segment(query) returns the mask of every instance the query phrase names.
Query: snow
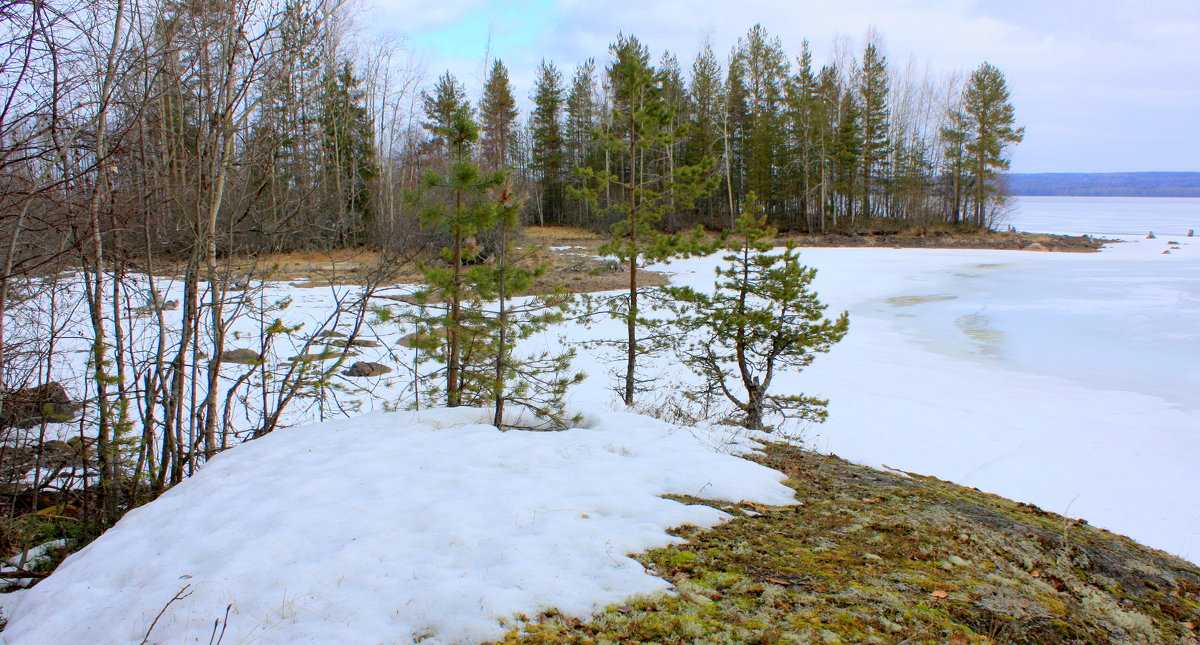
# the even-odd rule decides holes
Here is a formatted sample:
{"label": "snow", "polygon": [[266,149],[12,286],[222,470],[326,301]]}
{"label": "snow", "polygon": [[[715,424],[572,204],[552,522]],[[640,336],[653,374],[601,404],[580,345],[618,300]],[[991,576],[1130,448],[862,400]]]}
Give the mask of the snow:
{"label": "snow", "polygon": [[[432,643],[497,637],[502,619],[552,606],[576,616],[634,594],[667,587],[625,555],[675,541],[663,530],[683,522],[709,526],[723,519],[718,511],[663,500],[664,493],[781,504],[790,498],[777,473],[722,453],[745,442],[718,431],[685,430],[613,408],[611,365],[590,341],[623,336],[622,321],[600,320],[589,326],[572,324],[527,342],[529,350],[569,345],[581,352],[575,365],[590,377],[571,393],[571,408],[585,412],[587,426],[562,433],[499,433],[484,424],[484,412],[466,410],[379,414],[286,429],[227,452],[164,497],[136,511],[34,588],[2,599],[11,622],[0,643],[141,642],[155,615],[186,584],[193,595],[172,604],[155,628],[151,642],[205,641],[230,605],[227,642],[403,642],[434,632]],[[1021,198],[1017,228],[1097,234],[1122,240],[1095,254],[867,248],[803,248],[800,260],[820,269],[815,286],[832,313],[849,310],[852,328],[844,341],[802,373],[782,375],[777,387],[830,398],[830,420],[803,432],[809,446],[865,464],[936,476],[1086,520],[1193,561],[1200,559],[1200,496],[1195,495],[1194,465],[1200,461],[1200,242],[1185,233],[1200,228],[1199,200],[1082,200]],[[310,335],[341,291],[270,285],[261,300],[296,299],[283,314],[286,324],[308,321]],[[342,382],[341,404],[360,413],[383,409],[408,386],[403,369],[379,380]],[[643,409],[662,408],[691,377],[669,355],[641,363],[652,389],[641,397]],[[362,336],[384,341],[355,358],[405,365],[412,357],[394,343],[411,328],[371,323]],[[676,283],[708,288],[717,259],[709,256],[665,265]],[[286,424],[314,421],[338,407],[327,402],[297,409]],[[283,338],[276,353],[290,357],[296,341]],[[254,320],[234,329],[253,339]],[[227,366],[231,379],[247,368]]]}
{"label": "snow", "polygon": [[665,589],[669,586],[627,555],[678,542],[666,529],[688,523],[708,528],[729,516],[708,506],[683,504],[660,497],[668,494],[782,505],[793,501],[778,472],[706,447],[690,432],[647,417],[601,408],[586,409],[584,427],[562,432],[499,432],[487,424],[488,410],[462,409],[376,414],[280,431],[225,452],[155,502],[131,512],[102,537],[64,562],[54,575],[5,604],[10,623],[0,637],[3,643],[141,643],[159,611],[179,592],[189,595],[168,607],[151,634],[150,643],[207,642],[230,607],[224,642],[287,643],[407,642],[430,634],[425,643],[477,642],[503,635],[502,619],[551,607],[581,616],[632,595]]}

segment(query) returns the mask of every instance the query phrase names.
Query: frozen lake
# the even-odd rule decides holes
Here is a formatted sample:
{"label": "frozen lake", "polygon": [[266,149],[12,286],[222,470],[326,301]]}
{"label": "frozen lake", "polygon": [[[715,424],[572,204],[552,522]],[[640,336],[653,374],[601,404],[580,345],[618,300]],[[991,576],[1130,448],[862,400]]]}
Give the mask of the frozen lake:
{"label": "frozen lake", "polygon": [[[817,448],[862,463],[936,476],[1027,502],[1116,531],[1194,561],[1200,558],[1200,504],[1194,471],[1200,460],[1200,237],[1185,238],[1188,227],[1200,229],[1200,200],[1166,199],[1021,198],[1014,224],[1021,229],[1102,235],[1122,241],[1088,254],[971,250],[803,248],[801,260],[821,270],[815,286],[832,311],[849,310],[852,328],[846,339],[802,374],[792,375],[778,388],[830,398],[830,420],[807,430],[807,439]],[[676,282],[709,285],[715,260],[710,258],[670,264]],[[663,384],[674,375],[664,367]],[[1152,227],[1157,238],[1144,239]]]}
{"label": "frozen lake", "polygon": [[1200,231],[1200,199],[1188,198],[1092,197],[1025,196],[1015,198],[1016,210],[1004,221],[1021,231],[1052,233],[1085,234],[1096,236],[1146,234],[1152,230],[1158,235],[1186,235],[1189,230]]}
{"label": "frozen lake", "polygon": [[[835,306],[851,311],[852,328],[847,340],[797,379],[797,384],[831,398],[831,419],[815,431],[817,447],[857,461],[939,476],[1089,521],[1192,560],[1200,559],[1200,506],[1194,465],[1200,462],[1200,238],[1185,238],[1188,228],[1200,229],[1200,199],[1020,198],[1017,229],[1102,235],[1123,240],[1093,254],[981,251],[806,249],[803,259],[821,269],[819,292]],[[1156,230],[1156,240],[1145,240],[1147,230]]]}

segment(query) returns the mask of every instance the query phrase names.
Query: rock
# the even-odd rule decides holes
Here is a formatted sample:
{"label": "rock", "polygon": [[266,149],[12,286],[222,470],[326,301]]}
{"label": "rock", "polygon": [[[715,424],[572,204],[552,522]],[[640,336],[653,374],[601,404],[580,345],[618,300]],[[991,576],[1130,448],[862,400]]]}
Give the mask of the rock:
{"label": "rock", "polygon": [[1049,250],[1047,247],[1038,242],[1034,242],[1023,248],[1023,250],[1028,251],[1044,252],[1048,252]]}
{"label": "rock", "polygon": [[308,353],[290,357],[288,360],[292,362],[307,362],[331,360],[344,356],[357,356],[357,352],[329,351],[315,353]]}
{"label": "rock", "polygon": [[368,362],[358,361],[348,369],[343,371],[342,374],[349,377],[370,377],[381,376],[392,372],[391,367],[374,362]]}
{"label": "rock", "polygon": [[1170,254],[1170,250],[1165,250],[1161,253],[1164,254]]}
{"label": "rock", "polygon": [[1193,229],[1189,229],[1187,236],[1188,237],[1193,237],[1194,235],[1194,231]]}
{"label": "rock", "polygon": [[1146,239],[1156,239],[1156,235],[1151,230],[1146,237]]}
{"label": "rock", "polygon": [[444,329],[439,332],[425,333],[413,332],[401,338],[396,344],[408,348],[415,348],[417,344],[427,345],[433,340],[447,337]]}
{"label": "rock", "polygon": [[1168,241],[1167,243],[1170,245],[1174,245],[1178,246],[1180,243],[1177,241]]}
{"label": "rock", "polygon": [[31,428],[44,422],[49,423],[69,422],[76,419],[78,413],[83,409],[83,404],[72,401],[62,385],[56,382],[51,382],[35,387],[4,394],[2,410],[0,414],[0,427]]}
{"label": "rock", "polygon": [[332,347],[346,348],[344,347],[363,347],[368,348],[379,347],[383,346],[380,342],[367,339],[356,339],[358,338],[350,340],[335,340],[329,343]]}
{"label": "rock", "polygon": [[249,349],[234,349],[221,352],[221,361],[225,363],[232,363],[250,365],[257,365],[262,363],[263,359],[262,355]]}
{"label": "rock", "polygon": [[41,444],[40,449],[43,459],[47,462],[53,464],[59,464],[71,461],[79,458],[80,454],[77,447],[65,441],[57,440],[50,440]]}
{"label": "rock", "polygon": [[392,295],[378,295],[373,297],[413,305],[421,304],[416,297],[412,295]]}

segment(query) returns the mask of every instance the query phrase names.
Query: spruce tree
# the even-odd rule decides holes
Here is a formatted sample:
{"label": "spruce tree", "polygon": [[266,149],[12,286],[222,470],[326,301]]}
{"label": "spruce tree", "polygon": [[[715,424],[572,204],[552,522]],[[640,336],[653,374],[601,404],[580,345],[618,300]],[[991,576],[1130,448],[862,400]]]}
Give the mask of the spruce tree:
{"label": "spruce tree", "polygon": [[361,81],[355,76],[352,63],[345,61],[335,69],[327,71],[323,84],[320,118],[322,133],[323,164],[327,190],[332,188],[337,199],[338,209],[352,217],[352,222],[345,225],[351,231],[341,230],[341,234],[356,233],[361,243],[364,235],[370,233],[374,222],[372,191],[378,168],[376,160],[374,123],[366,104],[366,92],[361,87]]}
{"label": "spruce tree", "polygon": [[[838,121],[833,136],[833,172],[835,193],[841,197],[842,213],[853,220],[856,191],[861,164],[863,139],[861,117],[857,103],[849,92],[842,94],[841,103],[838,109]],[[837,215],[835,209],[835,225]]]}
{"label": "spruce tree", "polygon": [[534,106],[529,123],[532,147],[531,152],[531,165],[540,190],[541,198],[539,205],[539,223],[562,223],[565,155],[562,128],[563,91],[561,74],[553,64],[543,61],[538,69],[533,98]]}
{"label": "spruce tree", "polygon": [[510,151],[513,147],[518,113],[507,69],[501,61],[497,60],[492,67],[480,103],[481,141],[481,155],[485,168],[492,170],[503,168],[509,164]]}
{"label": "spruce tree", "polygon": [[739,39],[730,70],[741,74],[740,86],[744,88],[748,123],[744,134],[746,190],[757,194],[770,213],[780,212],[782,203],[782,185],[781,168],[786,162],[784,106],[785,88],[790,66],[779,38],[771,38],[760,24],[756,24],[743,39]]}
{"label": "spruce tree", "polygon": [[822,149],[821,141],[828,118],[825,108],[825,99],[820,95],[816,77],[812,67],[812,58],[808,41],[804,41],[797,62],[796,72],[787,82],[786,106],[787,138],[788,146],[786,156],[788,161],[784,175],[792,189],[794,206],[804,220],[806,233],[815,232],[814,210],[818,216],[822,212],[813,206],[820,204]]}
{"label": "spruce tree", "polygon": [[818,353],[825,353],[847,333],[849,322],[845,311],[834,319],[824,318],[825,307],[810,286],[817,270],[800,264],[796,248],[790,244],[782,253],[772,252],[769,240],[775,233],[753,194],[749,195],[734,228],[725,266],[717,268],[713,294],[703,293],[687,287],[670,287],[665,290],[679,303],[678,326],[689,333],[689,340],[680,348],[683,361],[704,381],[701,396],[722,395],[739,410],[743,426],[757,430],[769,429],[766,423],[768,413],[799,421],[822,422],[826,416],[827,401],[802,394],[775,394],[770,391],[777,375],[784,370],[798,371],[809,365]]}
{"label": "spruce tree", "polygon": [[[723,176],[727,171],[725,138],[725,93],[722,68],[710,46],[706,45],[693,63],[691,85],[689,93],[692,98],[689,131],[681,164],[686,165],[695,165],[707,159],[718,159],[716,172]],[[705,224],[714,226],[713,215],[720,210],[721,196],[702,198],[698,202],[702,216],[706,216]]]}

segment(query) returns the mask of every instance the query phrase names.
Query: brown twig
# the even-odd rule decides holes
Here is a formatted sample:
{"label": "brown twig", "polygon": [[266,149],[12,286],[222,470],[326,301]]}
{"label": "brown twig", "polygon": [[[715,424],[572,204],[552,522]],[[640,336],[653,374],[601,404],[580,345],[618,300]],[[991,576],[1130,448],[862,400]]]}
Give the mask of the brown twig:
{"label": "brown twig", "polygon": [[186,591],[192,586],[189,584],[183,587],[176,593],[174,597],[167,602],[160,611],[150,626],[141,644],[142,645],[148,645],[150,636],[158,621],[165,613],[171,604],[192,594]]}

